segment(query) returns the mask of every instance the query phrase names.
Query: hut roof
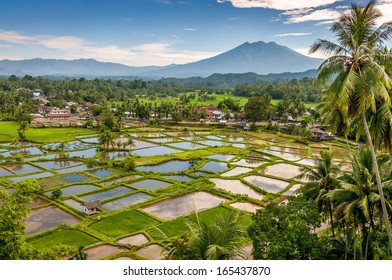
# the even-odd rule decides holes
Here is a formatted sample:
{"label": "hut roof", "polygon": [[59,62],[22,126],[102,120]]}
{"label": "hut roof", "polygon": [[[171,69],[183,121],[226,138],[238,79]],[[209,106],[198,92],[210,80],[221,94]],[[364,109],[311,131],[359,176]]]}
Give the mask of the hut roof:
{"label": "hut roof", "polygon": [[95,201],[86,202],[84,205],[86,208],[90,210],[91,209],[96,208],[101,206],[101,201],[99,200],[93,200]]}

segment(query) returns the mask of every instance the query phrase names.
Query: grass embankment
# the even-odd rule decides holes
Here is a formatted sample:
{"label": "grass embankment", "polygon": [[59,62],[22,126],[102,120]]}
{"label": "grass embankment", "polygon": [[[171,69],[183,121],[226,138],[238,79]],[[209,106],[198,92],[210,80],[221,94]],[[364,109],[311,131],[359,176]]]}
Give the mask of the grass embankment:
{"label": "grass embankment", "polygon": [[49,249],[57,245],[68,245],[73,246],[76,248],[83,247],[94,243],[98,241],[97,239],[85,233],[78,230],[68,229],[63,230],[58,230],[44,236],[31,240],[29,243],[37,249]]}
{"label": "grass embankment", "polygon": [[[81,128],[67,127],[65,128],[30,128],[25,132],[27,139],[36,142],[43,142],[47,143],[52,142],[71,141],[74,140],[75,136],[87,135],[95,132],[94,130]],[[16,122],[0,122],[0,142],[5,142],[10,141],[14,138],[19,136],[17,130],[19,128],[19,124]]]}

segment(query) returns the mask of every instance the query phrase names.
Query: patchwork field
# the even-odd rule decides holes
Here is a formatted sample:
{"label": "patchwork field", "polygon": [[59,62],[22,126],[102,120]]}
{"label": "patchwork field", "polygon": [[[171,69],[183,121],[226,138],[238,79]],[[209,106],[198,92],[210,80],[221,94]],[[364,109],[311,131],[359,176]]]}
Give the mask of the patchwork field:
{"label": "patchwork field", "polygon": [[[227,129],[210,129],[206,127],[197,127],[187,130],[176,128],[153,128],[143,127],[128,129],[119,134],[117,139],[134,139],[134,146],[120,146],[101,151],[98,146],[99,138],[94,130],[58,128],[46,129],[30,129],[26,134],[30,140],[16,145],[10,141],[16,136],[14,123],[0,123],[0,188],[11,194],[15,184],[23,180],[35,179],[45,191],[29,205],[31,212],[27,224],[26,234],[30,243],[37,248],[47,248],[59,244],[63,244],[81,248],[90,259],[115,259],[119,258],[138,259],[162,259],[166,252],[162,248],[164,240],[181,235],[188,230],[188,224],[195,220],[195,210],[202,222],[211,223],[224,212],[233,211],[240,213],[244,225],[251,224],[251,216],[267,202],[272,200],[283,201],[298,190],[306,180],[299,177],[301,166],[314,166],[312,156],[319,151],[330,149],[338,153],[342,162],[347,155],[347,150],[336,142],[301,144],[294,139],[263,132],[238,132]],[[116,162],[129,156],[134,155],[136,167],[134,171],[126,172],[116,166]],[[88,215],[83,212],[84,203],[100,200],[96,214]],[[24,163],[15,163],[15,155],[23,155]],[[59,189],[62,193],[55,199],[53,191]]]}

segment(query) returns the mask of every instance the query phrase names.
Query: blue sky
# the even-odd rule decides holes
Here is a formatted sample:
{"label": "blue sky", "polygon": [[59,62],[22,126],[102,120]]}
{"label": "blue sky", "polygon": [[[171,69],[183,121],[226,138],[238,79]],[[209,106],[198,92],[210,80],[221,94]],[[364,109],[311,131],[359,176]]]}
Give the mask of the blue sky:
{"label": "blue sky", "polygon": [[[133,66],[158,65],[166,65],[172,63],[185,63],[213,56],[235,47],[245,42],[274,41],[306,54],[309,47],[318,37],[333,40],[333,36],[329,29],[333,20],[343,11],[347,10],[352,2],[363,4],[367,1],[321,0],[0,0],[0,59],[25,59],[38,57],[43,58],[68,59],[91,58],[101,61],[122,63]],[[379,0],[378,3],[384,14],[384,21],[392,20],[392,0]]]}

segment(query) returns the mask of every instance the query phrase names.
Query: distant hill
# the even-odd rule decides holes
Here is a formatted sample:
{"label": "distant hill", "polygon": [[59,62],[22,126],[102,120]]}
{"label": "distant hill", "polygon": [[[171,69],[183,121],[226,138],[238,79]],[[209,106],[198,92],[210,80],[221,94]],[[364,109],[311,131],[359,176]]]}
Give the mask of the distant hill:
{"label": "distant hill", "polygon": [[85,78],[100,77],[131,76],[135,77],[156,79],[172,77],[177,78],[200,77],[204,78],[216,73],[218,74],[239,73],[247,73],[251,72],[264,75],[274,73],[301,72],[317,68],[322,63],[322,59],[311,58],[296,52],[284,46],[279,45],[273,42],[267,43],[259,41],[254,43],[245,43],[231,50],[213,57],[195,62],[179,65],[172,64],[167,66],[158,66],[132,67],[117,63],[99,62],[93,59],[64,60],[50,59],[40,59],[40,58],[16,61],[12,60],[4,60],[0,61],[0,74],[5,76],[14,75],[21,76],[25,75],[40,76],[87,77]]}
{"label": "distant hill", "polygon": [[179,78],[165,78],[161,80],[168,83],[177,83],[190,86],[194,85],[213,86],[219,86],[223,87],[230,88],[243,84],[250,84],[266,82],[275,82],[284,80],[301,79],[306,77],[311,78],[315,78],[317,75],[317,69],[312,69],[303,72],[291,73],[289,72],[276,74],[260,75],[252,72],[248,73],[234,74],[235,73],[225,74],[213,74],[205,78],[201,77]]}

